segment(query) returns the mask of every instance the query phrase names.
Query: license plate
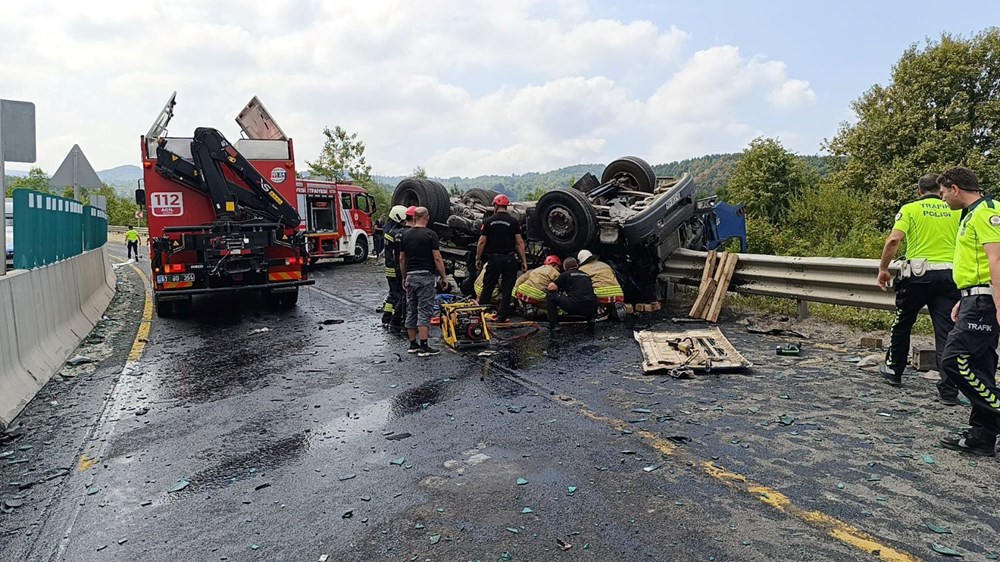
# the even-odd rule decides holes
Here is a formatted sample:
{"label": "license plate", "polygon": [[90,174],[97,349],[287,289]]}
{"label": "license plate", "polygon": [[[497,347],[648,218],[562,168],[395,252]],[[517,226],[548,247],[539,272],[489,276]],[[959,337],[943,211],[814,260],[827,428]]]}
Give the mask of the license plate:
{"label": "license plate", "polygon": [[191,273],[185,273],[187,274],[169,275],[158,275],[156,279],[159,284],[167,283],[190,282],[195,282],[195,274]]}

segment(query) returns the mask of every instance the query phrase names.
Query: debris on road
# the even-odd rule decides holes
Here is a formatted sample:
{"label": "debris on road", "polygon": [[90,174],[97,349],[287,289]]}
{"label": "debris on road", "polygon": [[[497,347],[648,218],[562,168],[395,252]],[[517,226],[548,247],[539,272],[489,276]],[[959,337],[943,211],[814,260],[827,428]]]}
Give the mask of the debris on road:
{"label": "debris on road", "polygon": [[270,331],[270,328],[266,327],[264,327],[260,328],[254,329],[248,332],[248,335],[253,335],[261,333],[265,333]]}
{"label": "debris on road", "polygon": [[528,480],[522,477],[518,477],[516,480],[516,484],[520,486],[520,485],[524,485],[528,484]]}
{"label": "debris on road", "polygon": [[395,441],[403,440],[412,436],[413,435],[409,433],[404,432],[400,433],[395,433],[385,436],[386,440]]}
{"label": "debris on road", "polygon": [[560,538],[556,539],[557,544],[561,550],[565,551],[568,550],[572,548],[572,544],[569,543]]}
{"label": "debris on road", "polygon": [[666,370],[671,372],[686,369],[699,373],[741,371],[751,366],[751,362],[744,358],[728,340],[719,329],[713,328],[671,332],[646,330],[633,333],[635,340],[639,343],[643,356],[642,368],[644,373],[648,373]]}
{"label": "debris on road", "polygon": [[89,357],[82,355],[75,355],[66,362],[67,365],[72,366],[78,366],[83,364],[92,363],[95,361]]}
{"label": "debris on road", "polygon": [[189,486],[190,482],[181,478],[174,486],[168,490],[168,493],[175,493],[180,491],[184,489]]}
{"label": "debris on road", "polygon": [[776,346],[776,355],[781,356],[800,356],[801,347],[797,344],[791,343],[787,343]]}
{"label": "debris on road", "polygon": [[862,348],[875,349],[879,349],[883,347],[883,342],[881,338],[873,337],[862,337],[860,341],[860,345]]}
{"label": "debris on road", "polygon": [[341,324],[345,322],[345,320],[341,319],[326,319],[320,322],[320,323],[324,325],[328,325]]}
{"label": "debris on road", "polygon": [[953,548],[938,544],[939,543],[932,543],[931,547],[934,552],[947,556],[956,557],[963,557],[963,555]]}
{"label": "debris on road", "polygon": [[747,326],[746,331],[751,334],[783,336],[795,337],[803,339],[809,339],[809,336],[797,331],[785,328],[759,328],[752,326]]}

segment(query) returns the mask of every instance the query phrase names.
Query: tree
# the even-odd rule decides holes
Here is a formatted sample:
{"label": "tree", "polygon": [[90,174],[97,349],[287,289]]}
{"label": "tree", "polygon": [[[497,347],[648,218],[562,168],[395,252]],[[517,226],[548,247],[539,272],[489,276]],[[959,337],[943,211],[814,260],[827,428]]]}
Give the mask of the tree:
{"label": "tree", "polygon": [[5,192],[5,197],[11,197],[14,189],[28,189],[47,193],[51,193],[51,189],[49,181],[49,177],[41,168],[35,167],[31,167],[27,176],[17,177],[8,183]]}
{"label": "tree", "polygon": [[367,164],[364,156],[365,148],[364,142],[358,139],[358,133],[349,133],[338,125],[331,131],[328,127],[324,127],[323,133],[326,139],[317,160],[313,162],[306,161],[312,174],[333,181],[340,182],[353,179],[358,184],[371,181],[371,166]]}
{"label": "tree", "polygon": [[791,203],[797,196],[808,188],[817,184],[819,180],[818,172],[806,164],[798,157],[785,149],[777,139],[759,137],[752,141],[735,167],[725,189],[726,197],[735,203],[742,203],[746,205],[747,215],[750,220],[762,220],[777,226],[785,218]]}
{"label": "tree", "polygon": [[415,178],[424,179],[428,178],[426,171],[423,167],[418,165],[414,167],[413,171],[411,173],[411,177]]}
{"label": "tree", "polygon": [[888,229],[899,205],[912,197],[912,186],[919,176],[963,164],[976,171],[985,186],[995,185],[1000,179],[1000,163],[996,159],[998,147],[996,134],[1000,129],[1000,28],[990,28],[968,39],[944,33],[937,42],[928,39],[922,50],[915,44],[905,51],[893,69],[889,84],[885,86],[876,84],[851,105],[858,118],[855,124],[842,124],[836,136],[823,147],[838,158],[832,180],[841,188],[870,194],[878,226]]}
{"label": "tree", "polygon": [[462,189],[456,184],[458,183],[453,183],[448,189],[449,195],[454,196],[459,196],[463,194]]}

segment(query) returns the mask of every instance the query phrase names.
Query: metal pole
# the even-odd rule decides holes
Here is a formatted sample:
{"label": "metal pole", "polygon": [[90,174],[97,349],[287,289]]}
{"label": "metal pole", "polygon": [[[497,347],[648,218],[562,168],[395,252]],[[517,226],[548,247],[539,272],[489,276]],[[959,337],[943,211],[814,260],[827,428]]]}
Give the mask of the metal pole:
{"label": "metal pole", "polygon": [[0,214],[0,246],[3,250],[3,258],[0,262],[0,276],[6,275],[6,193],[5,170],[4,162],[5,158],[3,148],[3,137],[2,132],[3,128],[2,121],[2,111],[0,111],[0,191],[3,195],[3,208]]}
{"label": "metal pole", "polygon": [[72,165],[73,179],[73,186],[74,200],[80,201],[80,198],[78,182],[78,155],[77,151],[73,151],[73,161]]}

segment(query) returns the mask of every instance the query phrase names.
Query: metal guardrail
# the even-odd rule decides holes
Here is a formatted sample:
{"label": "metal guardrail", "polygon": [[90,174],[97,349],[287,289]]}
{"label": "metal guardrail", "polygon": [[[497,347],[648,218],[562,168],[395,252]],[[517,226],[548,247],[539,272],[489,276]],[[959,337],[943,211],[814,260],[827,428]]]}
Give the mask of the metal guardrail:
{"label": "metal guardrail", "polygon": [[[890,310],[894,309],[894,292],[880,290],[876,283],[879,261],[871,259],[779,256],[751,254],[738,254],[739,259],[728,291],[740,293],[858,307]],[[699,286],[707,253],[682,249],[675,252],[664,262],[659,278],[684,284]],[[890,264],[890,274],[897,277],[900,267],[900,261]]]}
{"label": "metal guardrail", "polygon": [[[129,228],[125,226],[108,226],[108,233],[123,234],[129,230]],[[137,232],[142,235],[148,235],[148,227],[140,227],[136,228]]]}

